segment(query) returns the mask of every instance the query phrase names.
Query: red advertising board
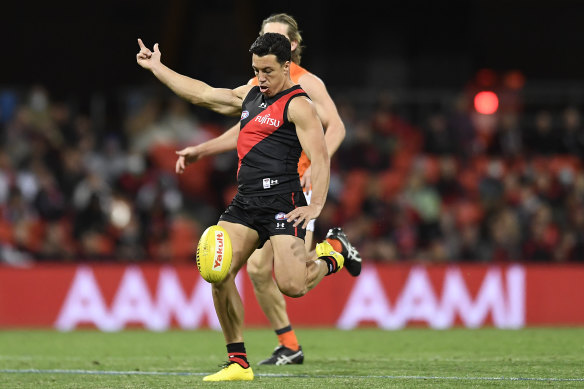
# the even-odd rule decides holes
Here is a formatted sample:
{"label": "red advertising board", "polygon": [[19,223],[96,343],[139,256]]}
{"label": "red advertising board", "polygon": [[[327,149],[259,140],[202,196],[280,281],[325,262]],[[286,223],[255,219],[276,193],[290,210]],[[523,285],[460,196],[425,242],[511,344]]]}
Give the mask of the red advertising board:
{"label": "red advertising board", "polygon": [[[446,265],[367,264],[359,277],[353,278],[345,272],[326,278],[305,296],[297,299],[286,298],[289,315],[294,326],[334,326],[347,329],[364,326],[374,326],[385,329],[397,329],[414,325],[435,328],[494,326],[500,328],[516,328],[545,325],[584,325],[584,265],[532,265],[516,264],[504,266],[462,264]],[[123,265],[88,264],[84,265],[41,264],[28,268],[0,267],[0,327],[50,327],[65,331],[88,326],[107,331],[116,331],[133,325],[153,330],[164,330],[172,327],[190,329],[205,327],[218,328],[211,295],[211,285],[202,280],[194,266]],[[236,280],[246,308],[245,321],[248,326],[269,326],[257,303],[247,274],[243,270]]]}

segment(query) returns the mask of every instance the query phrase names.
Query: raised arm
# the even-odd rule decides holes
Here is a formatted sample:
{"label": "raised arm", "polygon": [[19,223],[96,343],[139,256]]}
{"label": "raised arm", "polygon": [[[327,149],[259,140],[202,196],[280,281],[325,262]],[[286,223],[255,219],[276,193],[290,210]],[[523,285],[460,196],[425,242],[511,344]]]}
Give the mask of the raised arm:
{"label": "raised arm", "polygon": [[241,111],[241,107],[243,99],[251,87],[247,85],[239,87],[235,89],[217,88],[212,87],[201,81],[180,74],[165,66],[161,61],[161,54],[158,44],[154,45],[153,51],[147,48],[139,38],[138,41],[140,49],[136,57],[138,64],[144,68],[151,71],[161,82],[171,89],[174,93],[183,98],[196,105],[201,106],[225,115],[239,115]]}
{"label": "raised arm", "polygon": [[[308,94],[315,105],[316,110],[323,126],[325,130],[325,140],[330,158],[335,153],[344,139],[346,132],[345,127],[339,115],[335,104],[329,94],[323,81],[312,73],[307,73],[300,77],[299,82],[301,86]],[[312,177],[312,169],[309,165],[301,178],[301,183],[305,190],[311,188],[313,180]]]}
{"label": "raised arm", "polygon": [[[207,141],[198,145],[188,147],[176,152],[178,156],[175,169],[177,173],[181,174],[185,171],[186,167],[204,157],[219,154],[228,151],[233,150],[237,148],[237,142],[240,130],[240,123],[238,122],[227,131],[218,137]],[[250,79],[247,85],[253,85],[252,83],[253,79]]]}
{"label": "raised arm", "polygon": [[303,222],[303,228],[305,228],[310,220],[316,218],[320,213],[325,203],[329,185],[330,175],[330,161],[325,140],[322,126],[313,103],[308,99],[304,97],[297,97],[292,100],[289,105],[288,114],[289,120],[295,124],[298,137],[303,149],[311,161],[313,182],[311,203],[306,207],[297,208],[287,215],[288,221],[295,221],[295,227]]}
{"label": "raised arm", "polygon": [[312,73],[308,73],[299,78],[299,83],[309,96],[314,103],[317,113],[325,130],[325,140],[330,158],[335,153],[344,139],[346,132],[345,127],[339,115],[335,104],[329,94],[323,81]]}

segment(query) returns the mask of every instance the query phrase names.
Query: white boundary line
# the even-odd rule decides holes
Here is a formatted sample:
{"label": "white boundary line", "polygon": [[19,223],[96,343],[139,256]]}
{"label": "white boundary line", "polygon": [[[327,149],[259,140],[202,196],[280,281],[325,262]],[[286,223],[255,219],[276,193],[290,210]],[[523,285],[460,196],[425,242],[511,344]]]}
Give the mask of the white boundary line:
{"label": "white boundary line", "polygon": [[[535,381],[552,382],[567,381],[584,382],[584,378],[528,377],[482,377],[436,376],[404,376],[382,375],[369,375],[365,376],[357,375],[324,375],[292,374],[260,373],[255,375],[259,377],[292,378],[330,378],[353,379],[397,379],[424,380],[453,380],[464,381],[468,380],[475,381]],[[74,374],[97,375],[140,375],[163,376],[204,376],[213,373],[193,372],[170,372],[148,371],[109,371],[73,369],[69,370],[63,369],[0,369],[0,373],[9,374],[9,373],[22,374]]]}

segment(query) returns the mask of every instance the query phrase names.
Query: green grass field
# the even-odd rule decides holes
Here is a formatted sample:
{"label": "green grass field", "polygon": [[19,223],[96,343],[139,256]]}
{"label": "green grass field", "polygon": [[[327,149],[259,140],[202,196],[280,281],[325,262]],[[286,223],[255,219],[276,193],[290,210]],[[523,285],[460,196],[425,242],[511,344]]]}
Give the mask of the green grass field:
{"label": "green grass field", "polygon": [[306,355],[305,364],[293,366],[254,366],[272,352],[276,338],[270,330],[245,330],[246,346],[256,377],[253,382],[211,383],[202,382],[202,376],[219,370],[218,365],[227,358],[221,333],[207,330],[191,331],[174,331],[157,333],[138,330],[109,333],[86,330],[64,333],[52,331],[0,331],[0,388],[183,388],[206,387],[289,388],[452,388],[497,387],[529,388],[536,387],[584,387],[584,328],[504,330],[486,329],[475,330],[459,329],[440,331],[424,329],[410,329],[395,331],[364,329],[349,331],[298,328],[297,333]]}

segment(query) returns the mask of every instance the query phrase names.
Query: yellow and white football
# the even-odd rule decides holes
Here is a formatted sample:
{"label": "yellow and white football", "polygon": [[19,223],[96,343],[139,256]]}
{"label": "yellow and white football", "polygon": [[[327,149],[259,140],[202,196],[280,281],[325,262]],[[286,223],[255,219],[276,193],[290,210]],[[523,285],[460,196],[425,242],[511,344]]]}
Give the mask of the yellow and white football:
{"label": "yellow and white football", "polygon": [[196,259],[198,269],[202,277],[207,281],[211,283],[215,283],[224,280],[230,269],[232,258],[232,247],[230,238],[225,229],[217,225],[214,225],[207,228],[202,235],[197,246]]}

